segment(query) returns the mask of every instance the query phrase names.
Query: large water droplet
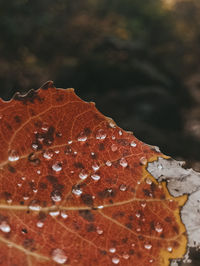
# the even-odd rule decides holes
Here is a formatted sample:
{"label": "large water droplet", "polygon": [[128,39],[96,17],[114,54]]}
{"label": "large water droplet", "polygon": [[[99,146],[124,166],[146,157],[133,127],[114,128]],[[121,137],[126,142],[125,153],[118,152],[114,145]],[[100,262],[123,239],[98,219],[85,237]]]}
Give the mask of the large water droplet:
{"label": "large water droplet", "polygon": [[59,264],[63,264],[67,261],[68,257],[67,257],[65,252],[61,249],[57,248],[58,249],[54,249],[52,253],[52,258],[55,262]]}
{"label": "large water droplet", "polygon": [[136,147],[138,145],[133,141],[129,144],[133,147]]}
{"label": "large water droplet", "polygon": [[114,264],[118,264],[120,261],[121,260],[117,257],[113,257],[112,260],[112,261]]}
{"label": "large water droplet", "polygon": [[56,162],[56,163],[52,165],[52,169],[57,172],[61,171],[62,169],[62,164],[60,162]]}
{"label": "large water droplet", "polygon": [[5,233],[9,233],[11,230],[10,226],[9,225],[6,221],[2,221],[0,224],[0,230]]}
{"label": "large water droplet", "polygon": [[55,190],[51,192],[51,198],[54,202],[58,202],[61,201],[62,197],[61,199],[61,195],[60,191],[56,190]]}
{"label": "large water droplet", "polygon": [[50,160],[53,156],[53,151],[51,150],[47,150],[43,153],[43,157],[48,160]]}
{"label": "large water droplet", "polygon": [[96,135],[96,139],[100,139],[101,140],[105,139],[107,135],[106,134],[104,130],[100,129],[101,130],[98,130]]}
{"label": "large water droplet", "polygon": [[126,166],[127,168],[128,164],[125,158],[121,158],[120,161],[120,165],[125,168]]}
{"label": "large water droplet", "polygon": [[15,150],[11,150],[9,153],[9,155],[8,160],[12,162],[15,161],[19,160],[19,156],[17,152]]}
{"label": "large water droplet", "polygon": [[96,163],[95,162],[92,166],[93,170],[95,171],[99,170],[99,165]]}
{"label": "large water droplet", "polygon": [[82,170],[79,174],[79,178],[83,180],[85,180],[88,176],[87,172],[84,170]]}
{"label": "large water droplet", "polygon": [[96,181],[100,180],[100,176],[96,174],[92,174],[94,175],[91,175],[91,178]]}
{"label": "large water droplet", "polygon": [[111,253],[115,253],[116,252],[116,248],[113,247],[109,249],[110,254]]}
{"label": "large water droplet", "polygon": [[80,196],[81,195],[83,191],[82,190],[79,186],[74,186],[72,189],[72,193],[77,196]]}
{"label": "large water droplet", "polygon": [[144,247],[145,249],[150,250],[152,247],[152,245],[150,244],[145,244]]}
{"label": "large water droplet", "polygon": [[127,188],[125,184],[121,184],[119,188],[121,192],[122,191],[126,191]]}
{"label": "large water droplet", "polygon": [[117,151],[118,148],[116,144],[112,144],[111,146],[111,150],[114,152]]}

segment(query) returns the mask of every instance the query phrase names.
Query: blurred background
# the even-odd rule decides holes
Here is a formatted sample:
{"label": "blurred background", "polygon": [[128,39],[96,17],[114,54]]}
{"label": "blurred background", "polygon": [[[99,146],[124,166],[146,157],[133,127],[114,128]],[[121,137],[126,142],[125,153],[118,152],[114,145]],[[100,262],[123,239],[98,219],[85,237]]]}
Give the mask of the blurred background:
{"label": "blurred background", "polygon": [[[0,0],[0,96],[5,100],[10,99],[16,91],[24,93],[31,88],[36,89],[49,79],[54,80],[56,87],[74,87],[78,95],[88,101],[95,101],[98,109],[104,114],[113,118],[120,127],[133,131],[138,138],[146,143],[159,146],[162,152],[180,160],[185,160],[188,166],[200,171],[200,27],[200,0],[48,0],[20,0],[10,1]],[[193,249],[193,261],[191,265],[199,265],[200,257]],[[182,266],[189,265],[186,263],[178,264]]]}

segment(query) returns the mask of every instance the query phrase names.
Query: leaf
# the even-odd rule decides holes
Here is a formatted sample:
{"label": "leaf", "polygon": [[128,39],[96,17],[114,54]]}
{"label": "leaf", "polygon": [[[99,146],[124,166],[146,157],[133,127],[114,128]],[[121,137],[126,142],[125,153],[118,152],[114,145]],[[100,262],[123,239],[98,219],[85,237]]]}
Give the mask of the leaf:
{"label": "leaf", "polygon": [[186,201],[186,196],[172,197],[167,190],[165,182],[158,182],[146,169],[148,162],[154,161],[160,157],[167,158],[154,147],[145,144],[136,139],[131,133],[123,130],[116,126],[113,120],[102,115],[95,107],[94,103],[86,103],[76,96],[73,89],[56,89],[51,82],[47,82],[43,87],[36,91],[32,90],[26,95],[16,94],[12,100],[8,102],[0,101],[0,145],[1,149],[0,160],[0,265],[55,265],[59,264],[70,265],[135,265],[139,266],[150,265],[169,265],[169,259],[182,257],[186,250],[186,240],[185,228],[180,219],[180,209]]}

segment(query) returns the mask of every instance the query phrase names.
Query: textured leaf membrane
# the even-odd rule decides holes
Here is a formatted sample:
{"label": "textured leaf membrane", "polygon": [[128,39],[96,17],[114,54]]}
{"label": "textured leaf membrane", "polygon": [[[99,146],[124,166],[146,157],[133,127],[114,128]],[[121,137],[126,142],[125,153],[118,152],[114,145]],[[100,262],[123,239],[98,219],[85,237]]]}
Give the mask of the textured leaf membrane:
{"label": "textured leaf membrane", "polygon": [[158,150],[139,141],[132,134],[121,129],[110,119],[102,115],[95,107],[94,103],[88,103],[83,101],[74,93],[73,89],[56,89],[51,82],[47,82],[44,86],[36,91],[31,91],[26,95],[16,94],[12,100],[8,102],[0,101],[0,179],[0,265],[80,265],[135,265],[139,266],[150,265],[156,266],[169,265],[170,259],[182,257],[185,252],[187,241],[185,230],[180,218],[180,209],[186,201],[186,196],[175,198],[169,195],[165,182],[158,183],[147,171],[146,167],[148,163],[164,156]]}

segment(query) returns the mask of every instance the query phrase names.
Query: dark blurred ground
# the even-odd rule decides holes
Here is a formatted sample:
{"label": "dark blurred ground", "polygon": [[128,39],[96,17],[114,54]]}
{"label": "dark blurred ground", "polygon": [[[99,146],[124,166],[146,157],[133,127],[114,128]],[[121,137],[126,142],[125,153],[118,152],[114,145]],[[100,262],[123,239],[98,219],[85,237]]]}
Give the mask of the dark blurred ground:
{"label": "dark blurred ground", "polygon": [[[68,0],[22,0],[8,1],[0,0],[0,96],[9,100],[16,91],[25,92],[31,88],[37,88],[49,79],[54,80],[56,87],[74,87],[78,95],[87,100],[95,101],[98,109],[104,114],[113,118],[121,128],[133,131],[136,136],[147,143],[159,146],[164,153],[181,160],[186,160],[188,166],[200,171],[200,25],[200,0],[194,0],[78,0],[74,1]],[[198,255],[194,254],[191,266],[200,265]]]}

